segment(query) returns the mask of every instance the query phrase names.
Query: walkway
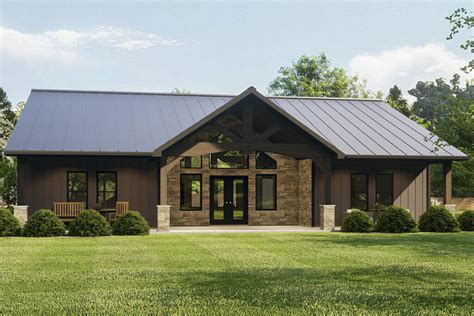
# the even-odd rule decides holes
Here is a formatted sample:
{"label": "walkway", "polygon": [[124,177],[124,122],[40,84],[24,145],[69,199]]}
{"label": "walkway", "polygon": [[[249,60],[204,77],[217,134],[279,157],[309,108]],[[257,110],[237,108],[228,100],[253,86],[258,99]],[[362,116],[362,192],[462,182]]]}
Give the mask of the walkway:
{"label": "walkway", "polygon": [[[270,233],[279,232],[328,232],[322,230],[318,227],[292,226],[289,225],[285,226],[259,226],[237,225],[214,225],[210,226],[185,226],[171,227],[170,233],[254,233],[258,232],[259,233],[266,232]],[[158,233],[156,229],[153,229],[149,232],[152,234],[156,234]],[[341,230],[338,226],[335,230]]]}

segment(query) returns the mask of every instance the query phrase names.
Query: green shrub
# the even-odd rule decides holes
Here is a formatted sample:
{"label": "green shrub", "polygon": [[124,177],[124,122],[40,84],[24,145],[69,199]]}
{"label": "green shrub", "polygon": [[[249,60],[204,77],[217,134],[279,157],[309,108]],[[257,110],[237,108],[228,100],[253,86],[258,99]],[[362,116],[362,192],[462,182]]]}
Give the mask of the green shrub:
{"label": "green shrub", "polygon": [[454,232],[459,231],[459,225],[455,218],[445,207],[441,206],[431,206],[420,218],[418,225],[419,231],[430,232]]}
{"label": "green shrub", "polygon": [[416,224],[411,215],[410,212],[403,208],[396,206],[390,206],[387,210],[382,212],[378,217],[375,226],[375,230],[379,232],[391,233],[395,233],[414,232],[416,229]]}
{"label": "green shrub", "polygon": [[474,210],[467,210],[469,211],[465,211],[461,214],[457,218],[460,225],[461,230],[466,231],[474,231]]}
{"label": "green shrub", "polygon": [[114,235],[148,235],[150,228],[148,223],[144,217],[138,212],[134,211],[129,211],[116,219],[112,226],[112,230]]}
{"label": "green shrub", "polygon": [[88,237],[101,236],[106,236],[111,235],[111,228],[109,224],[105,218],[98,212],[94,210],[84,210],[71,222],[68,228],[69,232],[68,234],[72,236]]}
{"label": "green shrub", "polygon": [[33,213],[33,214],[27,221],[24,227],[23,231],[23,235],[29,237],[46,237],[61,236],[65,234],[65,230],[64,223],[50,210],[45,209],[41,209]]}
{"label": "green shrub", "polygon": [[366,233],[371,231],[373,227],[372,220],[365,212],[355,209],[347,215],[343,222],[342,227],[342,231],[347,232],[355,232]]}
{"label": "green shrub", "polygon": [[21,229],[20,224],[18,220],[13,214],[10,210],[0,208],[0,235],[1,237],[12,236],[17,236],[21,234]]}

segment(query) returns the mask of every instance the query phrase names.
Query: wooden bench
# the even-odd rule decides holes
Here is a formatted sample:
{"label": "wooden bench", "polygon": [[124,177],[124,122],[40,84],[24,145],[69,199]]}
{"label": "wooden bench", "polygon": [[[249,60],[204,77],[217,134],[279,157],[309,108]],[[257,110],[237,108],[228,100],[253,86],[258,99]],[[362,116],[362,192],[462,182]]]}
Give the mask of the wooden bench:
{"label": "wooden bench", "polygon": [[110,222],[115,220],[120,216],[124,214],[128,211],[129,211],[129,202],[123,201],[117,201],[116,204],[115,212],[110,214],[109,215],[109,220]]}
{"label": "wooden bench", "polygon": [[84,202],[53,202],[53,212],[63,221],[68,222],[73,220],[80,212],[84,210],[86,206]]}

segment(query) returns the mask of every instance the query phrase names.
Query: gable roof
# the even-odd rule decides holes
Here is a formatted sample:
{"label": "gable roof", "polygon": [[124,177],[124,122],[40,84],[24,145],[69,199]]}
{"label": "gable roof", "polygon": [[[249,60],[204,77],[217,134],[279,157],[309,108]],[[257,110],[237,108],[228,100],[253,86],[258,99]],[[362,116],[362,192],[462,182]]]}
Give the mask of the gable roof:
{"label": "gable roof", "polygon": [[379,100],[294,97],[265,97],[251,87],[238,96],[224,95],[182,94],[59,90],[32,90],[24,110],[7,145],[5,153],[11,155],[33,154],[84,155],[128,155],[151,156],[154,151],[159,155],[161,151],[218,115],[248,95],[253,94],[318,140],[337,153],[339,158],[380,158],[467,159],[466,155],[452,146],[436,147],[431,133]]}

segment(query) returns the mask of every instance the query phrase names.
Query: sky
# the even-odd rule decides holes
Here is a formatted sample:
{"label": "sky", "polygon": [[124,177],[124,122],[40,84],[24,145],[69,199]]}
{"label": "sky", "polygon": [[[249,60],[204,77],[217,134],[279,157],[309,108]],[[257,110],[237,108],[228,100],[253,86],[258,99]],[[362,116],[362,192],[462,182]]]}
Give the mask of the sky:
{"label": "sky", "polygon": [[252,85],[266,95],[269,82],[276,77],[281,66],[286,66],[304,54],[317,55],[323,52],[331,59],[333,64],[366,79],[369,90],[386,92],[396,83],[406,92],[420,80],[432,80],[442,77],[450,79],[471,56],[459,48],[460,43],[468,37],[466,31],[451,41],[446,40],[451,25],[444,18],[458,7],[473,8],[470,1],[326,1],[278,1],[221,1],[217,2],[183,1],[10,1],[0,0],[0,87],[4,88],[12,102],[25,101],[32,88],[94,90],[170,92],[174,87],[200,93],[238,94]]}

